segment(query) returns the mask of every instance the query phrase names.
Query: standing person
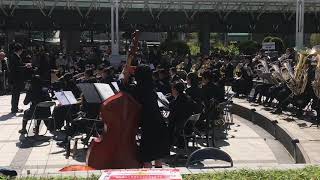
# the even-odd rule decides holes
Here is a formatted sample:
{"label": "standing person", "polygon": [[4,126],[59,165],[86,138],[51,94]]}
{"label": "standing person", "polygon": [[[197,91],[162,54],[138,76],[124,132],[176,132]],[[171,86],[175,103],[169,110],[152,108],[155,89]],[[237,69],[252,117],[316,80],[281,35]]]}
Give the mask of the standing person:
{"label": "standing person", "polygon": [[65,69],[67,65],[67,62],[65,58],[62,53],[59,53],[59,55],[57,59],[56,60],[56,67],[61,67],[62,65]]}
{"label": "standing person", "polygon": [[[152,76],[152,72],[149,66],[145,65],[139,65],[135,72],[135,79],[138,84],[129,90],[135,99],[142,105],[141,118],[140,122],[141,124],[141,137],[139,149],[139,157],[141,162],[144,168],[152,168],[152,161],[155,161],[155,167],[159,168],[162,167],[162,162],[160,159],[165,157],[170,154],[170,150],[169,137],[168,129],[162,116],[157,101],[158,97],[156,93],[154,92],[154,88]],[[128,82],[129,78],[129,73],[126,71],[124,71],[124,82]]]}
{"label": "standing person", "polygon": [[16,113],[20,113],[24,111],[20,109],[19,110],[18,105],[21,91],[23,90],[24,86],[24,73],[25,67],[31,67],[31,64],[24,64],[20,56],[21,56],[22,52],[23,52],[23,48],[21,44],[18,43],[14,45],[13,49],[14,53],[10,56],[8,64],[9,68],[10,77],[9,78],[9,83],[11,84],[12,88],[11,110],[11,113],[15,114]]}

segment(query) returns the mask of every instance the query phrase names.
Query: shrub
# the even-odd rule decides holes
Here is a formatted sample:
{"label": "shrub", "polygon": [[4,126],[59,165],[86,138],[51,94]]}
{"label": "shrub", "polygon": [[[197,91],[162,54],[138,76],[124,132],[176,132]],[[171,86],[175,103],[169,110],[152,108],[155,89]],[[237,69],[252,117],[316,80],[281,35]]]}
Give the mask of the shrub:
{"label": "shrub", "polygon": [[284,43],[282,39],[278,37],[274,37],[268,36],[269,37],[265,37],[263,41],[264,42],[275,42],[276,50],[277,51],[281,54],[285,52],[285,47]]}
{"label": "shrub", "polygon": [[240,43],[239,46],[240,53],[247,55],[252,55],[259,51],[259,50],[261,47],[256,41],[248,40],[250,41],[245,41]]}
{"label": "shrub", "polygon": [[312,47],[316,45],[319,45],[320,43],[320,34],[316,33],[312,34],[311,33],[310,40],[310,44]]}
{"label": "shrub", "polygon": [[177,40],[168,40],[160,44],[160,49],[161,53],[169,53],[167,52],[172,51],[173,53],[174,54],[178,56],[183,56],[189,54],[190,54],[190,49],[187,43],[183,41]]}

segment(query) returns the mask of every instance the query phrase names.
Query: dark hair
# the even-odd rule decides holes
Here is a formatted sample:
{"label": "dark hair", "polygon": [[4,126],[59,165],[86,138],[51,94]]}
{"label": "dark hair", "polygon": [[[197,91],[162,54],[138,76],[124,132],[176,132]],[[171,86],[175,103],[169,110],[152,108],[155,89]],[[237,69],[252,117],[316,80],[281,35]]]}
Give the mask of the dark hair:
{"label": "dark hair", "polygon": [[42,86],[42,82],[40,76],[38,75],[34,75],[33,77],[32,75],[31,82],[31,87],[33,91],[40,91]]}
{"label": "dark hair", "polygon": [[144,64],[142,64],[138,66],[135,72],[135,79],[137,82],[138,86],[145,86],[143,87],[149,86],[151,88],[153,88],[153,86],[152,71],[149,66]]}
{"label": "dark hair", "polygon": [[15,52],[19,51],[23,49],[23,46],[19,43],[15,43],[13,46],[13,51]]}
{"label": "dark hair", "polygon": [[159,79],[159,71],[155,70],[157,71],[153,71],[152,75],[154,76],[152,77],[156,77],[154,78]]}
{"label": "dark hair", "polygon": [[193,72],[192,72],[187,75],[187,79],[189,79],[191,84],[191,86],[198,86],[199,84],[199,79],[197,74]]}
{"label": "dark hair", "polygon": [[104,73],[108,75],[112,74],[111,73],[111,69],[109,68],[105,68],[101,71]]}
{"label": "dark hair", "polygon": [[209,70],[207,70],[202,73],[202,78],[209,80],[209,82],[212,82],[213,80],[213,75],[211,71]]}
{"label": "dark hair", "polygon": [[177,68],[175,67],[171,67],[170,70],[171,72],[176,73],[177,73]]}
{"label": "dark hair", "polygon": [[184,92],[185,90],[185,84],[184,83],[180,81],[177,81],[173,83],[172,86],[173,89],[178,90],[176,91],[180,94]]}
{"label": "dark hair", "polygon": [[85,74],[89,76],[93,76],[94,74],[93,69],[87,69],[85,72]]}

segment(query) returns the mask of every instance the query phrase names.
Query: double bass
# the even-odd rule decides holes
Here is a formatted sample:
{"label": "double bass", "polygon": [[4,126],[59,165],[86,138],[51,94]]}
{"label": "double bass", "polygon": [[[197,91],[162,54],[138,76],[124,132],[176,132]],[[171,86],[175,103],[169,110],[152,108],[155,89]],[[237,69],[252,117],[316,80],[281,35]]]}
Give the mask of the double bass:
{"label": "double bass", "polygon": [[[138,158],[138,149],[136,139],[138,128],[138,122],[140,118],[141,106],[134,98],[125,92],[121,91],[120,92],[106,100],[101,107],[101,118],[104,124],[104,129],[99,138],[95,138],[91,143],[87,153],[86,162],[89,167],[100,170],[103,169],[120,169],[137,168],[141,167]],[[135,31],[133,35],[133,46],[130,51],[124,71],[128,73],[131,71],[129,68],[138,48],[138,39],[139,31]]]}

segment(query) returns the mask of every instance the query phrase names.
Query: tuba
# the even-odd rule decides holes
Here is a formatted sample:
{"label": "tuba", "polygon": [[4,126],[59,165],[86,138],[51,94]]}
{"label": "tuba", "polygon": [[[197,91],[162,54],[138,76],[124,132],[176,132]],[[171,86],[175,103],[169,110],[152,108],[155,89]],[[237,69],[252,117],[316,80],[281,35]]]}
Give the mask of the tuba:
{"label": "tuba", "polygon": [[[307,64],[308,59],[313,53],[309,50],[305,50],[307,51],[301,51],[299,54],[299,58],[294,72],[288,70],[289,74],[290,74],[290,78],[287,82],[287,85],[288,87],[292,92],[295,96],[300,95],[305,92],[306,87],[308,80],[308,70],[309,68]],[[284,63],[284,67],[285,66],[289,68],[290,63],[286,62],[288,63]]]}
{"label": "tuba", "polygon": [[270,73],[272,74],[273,79],[275,79],[277,83],[281,83],[285,81],[281,73],[281,70],[278,64],[276,63],[278,62],[275,62],[271,63]]}
{"label": "tuba", "polygon": [[319,97],[320,99],[320,45],[319,45],[312,47],[312,51],[318,56],[316,56],[317,64],[315,71],[315,78],[313,82],[312,83],[312,87],[314,92],[318,99]]}

